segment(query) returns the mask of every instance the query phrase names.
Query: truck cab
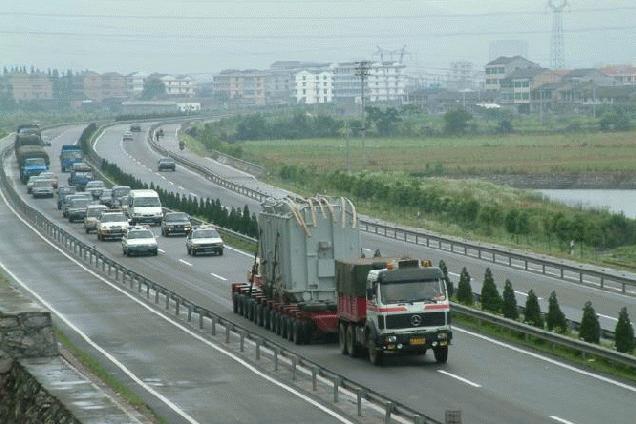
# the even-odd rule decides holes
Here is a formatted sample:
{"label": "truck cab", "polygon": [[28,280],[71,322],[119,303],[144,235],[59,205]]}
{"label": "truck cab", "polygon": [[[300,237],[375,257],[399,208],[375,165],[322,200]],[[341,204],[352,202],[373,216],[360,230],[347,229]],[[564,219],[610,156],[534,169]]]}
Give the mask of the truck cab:
{"label": "truck cab", "polygon": [[83,153],[81,147],[77,145],[63,145],[60,155],[60,160],[62,172],[69,172],[72,168],[73,164],[82,162],[83,158]]}
{"label": "truck cab", "polygon": [[23,182],[27,182],[29,177],[39,175],[39,174],[48,170],[48,167],[44,158],[35,157],[33,158],[28,158],[24,160],[23,164],[20,169],[21,173],[21,178]]}
{"label": "truck cab", "polygon": [[79,190],[83,190],[87,183],[93,180],[93,174],[92,169],[89,165],[82,163],[74,163],[71,168],[72,169],[71,174],[68,180],[68,184],[71,186],[76,186]]}

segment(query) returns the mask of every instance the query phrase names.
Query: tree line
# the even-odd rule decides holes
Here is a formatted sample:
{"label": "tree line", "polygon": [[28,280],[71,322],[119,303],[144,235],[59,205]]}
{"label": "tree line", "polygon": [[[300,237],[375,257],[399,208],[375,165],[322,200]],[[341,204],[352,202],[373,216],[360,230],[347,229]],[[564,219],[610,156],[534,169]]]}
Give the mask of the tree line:
{"label": "tree line", "polygon": [[[568,321],[560,308],[555,291],[551,292],[548,302],[548,312],[542,314],[538,298],[532,289],[528,292],[522,318],[510,280],[506,278],[502,295],[499,293],[490,268],[486,268],[485,274],[479,298],[479,303],[482,310],[500,315],[513,320],[518,320],[538,328],[561,333],[567,333],[571,330]],[[472,306],[476,303],[471,284],[471,277],[466,268],[462,269],[456,291],[449,278],[446,264],[441,260],[439,266],[449,289],[449,296],[454,296],[458,302],[468,306]],[[627,353],[632,353],[636,345],[633,329],[626,306],[619,311],[619,315],[615,330],[615,347],[618,352]],[[590,301],[587,301],[583,308],[583,313],[578,332],[578,337],[586,342],[599,344],[601,335],[601,329],[598,317]]]}

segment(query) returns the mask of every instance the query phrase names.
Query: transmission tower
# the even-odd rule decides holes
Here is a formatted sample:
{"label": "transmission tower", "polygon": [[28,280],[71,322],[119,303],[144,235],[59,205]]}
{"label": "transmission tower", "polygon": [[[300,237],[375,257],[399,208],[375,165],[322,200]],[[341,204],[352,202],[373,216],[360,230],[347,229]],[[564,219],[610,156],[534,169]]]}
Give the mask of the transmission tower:
{"label": "transmission tower", "polygon": [[552,10],[553,20],[551,46],[551,67],[554,69],[563,69],[565,65],[564,35],[563,32],[563,11],[568,4],[568,0],[548,0],[548,7]]}
{"label": "transmission tower", "polygon": [[371,68],[372,63],[369,61],[361,61],[357,62],[356,61],[355,74],[356,77],[360,78],[361,86],[361,93],[361,138],[362,158],[363,168],[366,164],[366,155],[365,142],[364,140],[366,135],[365,104],[365,95],[366,81],[369,75]]}

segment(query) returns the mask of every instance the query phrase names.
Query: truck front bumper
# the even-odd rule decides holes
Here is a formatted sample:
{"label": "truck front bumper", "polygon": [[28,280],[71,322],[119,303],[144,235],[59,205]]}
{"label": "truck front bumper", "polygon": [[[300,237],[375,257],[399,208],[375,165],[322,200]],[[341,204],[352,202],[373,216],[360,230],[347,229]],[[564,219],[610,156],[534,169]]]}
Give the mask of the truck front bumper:
{"label": "truck front bumper", "polygon": [[376,346],[383,351],[387,353],[422,353],[429,349],[451,345],[452,331],[448,330],[441,330],[430,332],[422,331],[410,333],[384,333],[376,337]]}

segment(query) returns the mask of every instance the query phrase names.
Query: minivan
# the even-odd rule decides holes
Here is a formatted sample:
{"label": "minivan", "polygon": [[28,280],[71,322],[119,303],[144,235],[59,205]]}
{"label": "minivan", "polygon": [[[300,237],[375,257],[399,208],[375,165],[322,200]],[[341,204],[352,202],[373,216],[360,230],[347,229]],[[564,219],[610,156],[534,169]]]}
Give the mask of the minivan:
{"label": "minivan", "polygon": [[149,223],[160,224],[163,217],[163,212],[159,196],[155,190],[131,190],[128,195],[126,212],[133,226],[139,223]]}

